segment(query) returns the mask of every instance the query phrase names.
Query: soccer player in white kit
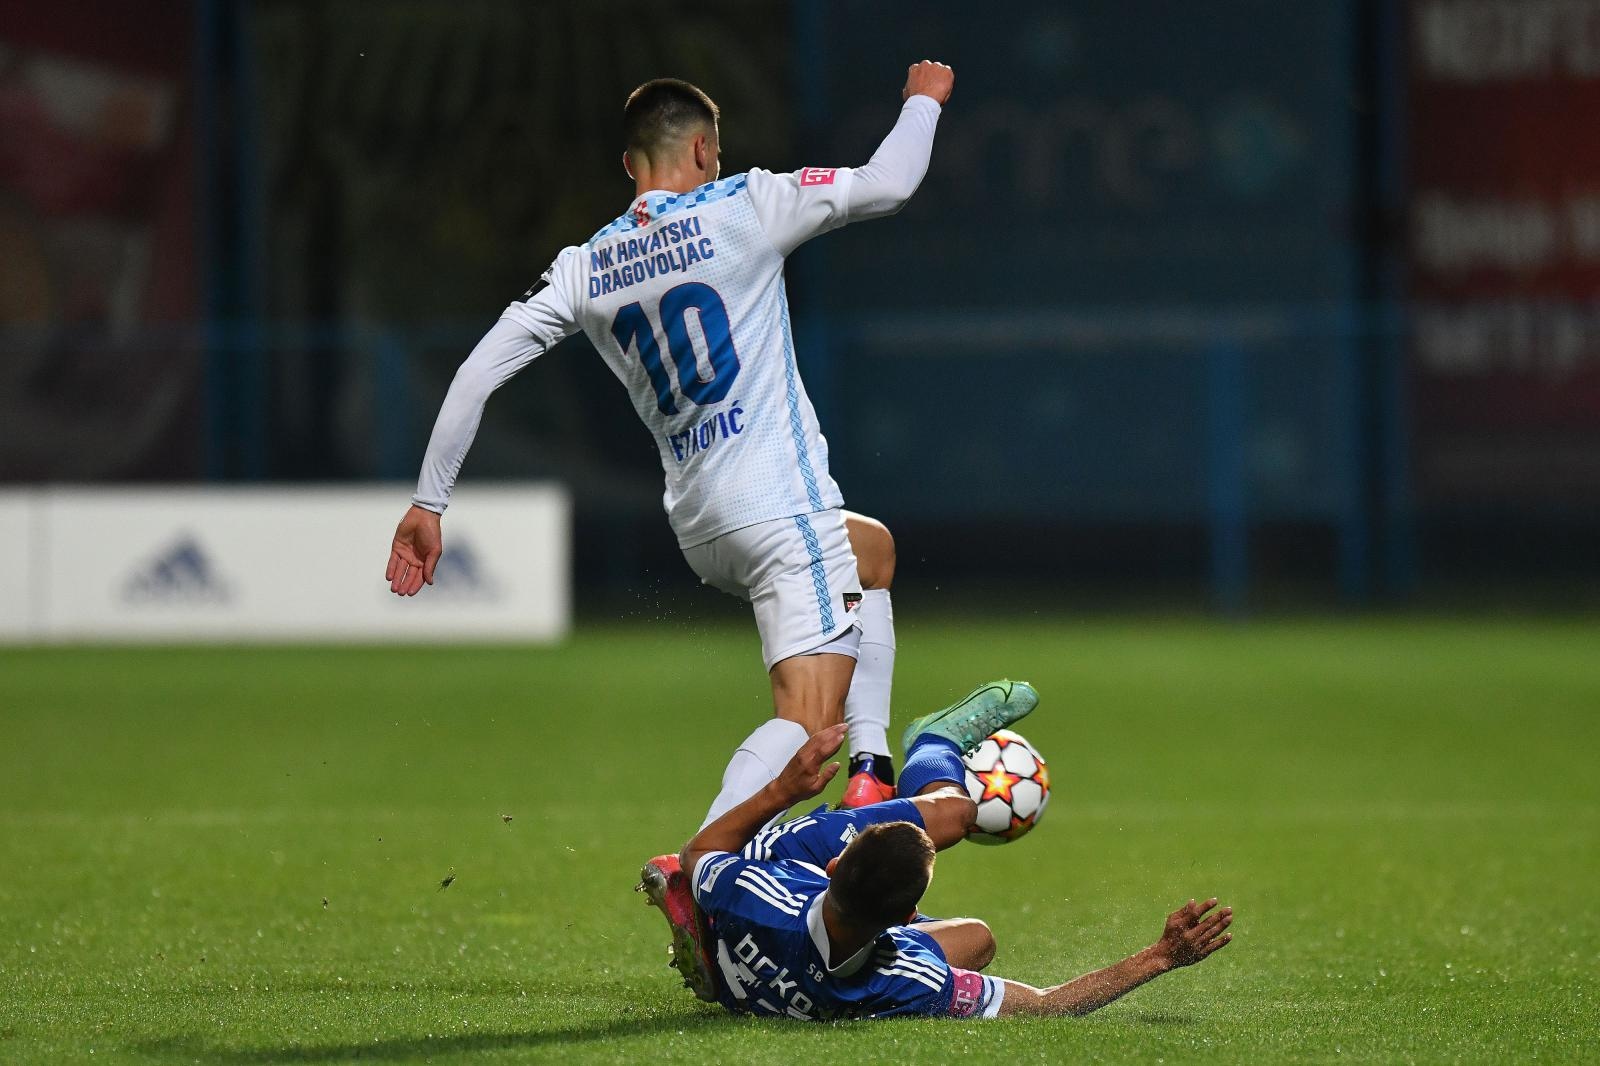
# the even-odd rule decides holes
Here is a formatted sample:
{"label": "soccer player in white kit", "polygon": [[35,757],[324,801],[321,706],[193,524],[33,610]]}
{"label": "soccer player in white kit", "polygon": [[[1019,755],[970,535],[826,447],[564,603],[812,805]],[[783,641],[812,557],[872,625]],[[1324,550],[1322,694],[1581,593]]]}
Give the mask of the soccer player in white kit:
{"label": "soccer player in white kit", "polygon": [[580,328],[626,388],[641,420],[654,437],[666,478],[665,507],[685,558],[704,582],[752,602],[773,689],[776,714],[739,745],[705,821],[710,822],[772,781],[811,734],[844,718],[849,723],[855,775],[846,801],[869,802],[894,794],[867,770],[892,781],[886,736],[894,644],[889,588],[894,544],[881,523],[842,511],[843,496],[829,473],[827,445],[798,373],[783,277],[784,258],[808,239],[851,222],[892,215],[911,197],[926,172],[937,120],[954,83],[950,68],[927,60],[909,68],[899,118],[866,167],[811,167],[782,175],[758,169],[719,180],[717,106],[698,88],[672,78],[648,82],[631,94],[624,112],[625,167],[637,186],[629,208],[582,244],[565,248],[521,301],[512,303],[465,360],[448,391],[431,437],[412,505],[395,533],[386,574],[394,593],[414,596],[431,578],[442,549],[440,518],[491,391]]}

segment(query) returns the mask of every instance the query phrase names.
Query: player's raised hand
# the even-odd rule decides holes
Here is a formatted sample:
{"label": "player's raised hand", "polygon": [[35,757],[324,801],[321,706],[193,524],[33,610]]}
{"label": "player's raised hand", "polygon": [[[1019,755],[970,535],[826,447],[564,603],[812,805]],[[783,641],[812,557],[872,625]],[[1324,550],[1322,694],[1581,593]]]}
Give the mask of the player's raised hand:
{"label": "player's raised hand", "polygon": [[413,505],[399,523],[392,544],[386,574],[392,593],[403,596],[415,595],[425,584],[433,584],[435,567],[442,553],[442,538],[439,515],[432,511]]}
{"label": "player's raised hand", "polygon": [[949,66],[935,61],[924,60],[909,67],[902,99],[908,100],[915,95],[926,95],[942,106],[947,102],[953,90],[954,74]]}
{"label": "player's raised hand", "polygon": [[1156,946],[1157,951],[1174,967],[1190,965],[1201,961],[1230,942],[1231,934],[1226,931],[1231,924],[1233,911],[1231,907],[1216,908],[1219,900],[1213,898],[1201,903],[1191,900],[1167,917],[1164,931]]}
{"label": "player's raised hand", "polygon": [[822,729],[812,735],[791,759],[779,776],[777,783],[785,796],[791,797],[790,803],[798,802],[815,796],[823,790],[841,768],[838,762],[827,763],[828,759],[838,752],[844,740],[847,728],[843,722]]}

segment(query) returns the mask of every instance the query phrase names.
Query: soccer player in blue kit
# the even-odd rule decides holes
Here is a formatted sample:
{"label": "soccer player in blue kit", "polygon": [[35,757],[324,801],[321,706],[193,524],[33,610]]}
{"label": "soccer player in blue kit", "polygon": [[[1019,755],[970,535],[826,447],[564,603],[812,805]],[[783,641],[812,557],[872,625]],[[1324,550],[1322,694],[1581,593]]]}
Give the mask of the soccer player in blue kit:
{"label": "soccer player in blue kit", "polygon": [[807,240],[849,223],[891,215],[908,202],[927,170],[937,121],[954,85],[949,67],[926,60],[908,68],[899,117],[865,167],[808,167],[785,174],[756,169],[720,180],[718,108],[702,90],[676,79],[656,79],[637,88],[623,109],[624,166],[636,186],[628,209],[581,244],[563,249],[525,297],[509,306],[460,367],[436,420],[412,503],[393,537],[386,573],[392,592],[409,597],[431,581],[442,547],[440,520],[490,393],[545,352],[581,328],[625,388],[656,445],[665,476],[664,506],[685,558],[703,582],[751,602],[773,691],[774,715],[739,744],[705,819],[707,824],[770,782],[809,735],[842,719],[850,725],[852,763],[847,806],[893,796],[887,733],[895,640],[889,593],[894,567],[894,542],[880,522],[843,510],[843,495],[829,473],[827,444],[798,372],[783,276],[785,258]]}
{"label": "soccer player in blue kit", "polygon": [[[1157,976],[1204,960],[1231,940],[1232,909],[1191,900],[1168,917],[1159,940],[1128,958],[1061,984],[1043,989],[979,972],[994,958],[995,941],[986,924],[976,919],[930,920],[916,910],[933,874],[935,852],[964,839],[977,813],[964,789],[961,756],[979,743],[993,719],[974,714],[971,700],[916,721],[907,730],[899,799],[850,810],[821,810],[763,830],[769,818],[822,791],[839,766],[825,763],[843,742],[846,725],[832,726],[811,737],[772,783],[697,833],[681,852],[682,869],[689,871],[709,967],[694,992],[737,1013],[820,1021],[912,1015],[966,1018],[1017,1015],[1081,1015],[1099,1008]],[[995,682],[1014,720],[1032,708],[1032,692],[1023,683]],[[647,865],[642,889],[665,911],[670,905],[659,869]]]}

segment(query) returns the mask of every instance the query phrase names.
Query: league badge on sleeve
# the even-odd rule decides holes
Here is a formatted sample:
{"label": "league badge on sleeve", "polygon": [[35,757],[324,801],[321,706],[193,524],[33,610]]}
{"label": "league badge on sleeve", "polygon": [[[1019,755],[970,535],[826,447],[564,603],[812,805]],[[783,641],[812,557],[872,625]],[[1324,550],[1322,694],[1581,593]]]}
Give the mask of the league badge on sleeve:
{"label": "league badge on sleeve", "polygon": [[522,294],[521,300],[525,302],[530,299],[549,286],[559,260],[559,256],[556,261],[552,262],[533,284]]}
{"label": "league badge on sleeve", "polygon": [[835,182],[837,168],[806,167],[801,169],[799,173],[799,186],[804,187],[830,185]]}

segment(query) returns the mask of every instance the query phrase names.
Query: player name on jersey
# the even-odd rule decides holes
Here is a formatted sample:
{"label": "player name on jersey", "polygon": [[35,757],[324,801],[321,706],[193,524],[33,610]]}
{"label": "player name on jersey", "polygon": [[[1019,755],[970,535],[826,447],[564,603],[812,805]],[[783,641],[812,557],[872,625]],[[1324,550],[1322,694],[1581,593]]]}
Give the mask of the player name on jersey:
{"label": "player name on jersey", "polygon": [[666,438],[679,463],[708,449],[719,440],[726,440],[743,433],[745,427],[741,420],[745,414],[744,409],[736,404],[725,411],[720,411],[689,430],[671,434]]}
{"label": "player name on jersey", "polygon": [[704,235],[702,217],[692,215],[681,220],[669,222],[654,232],[643,236],[626,238],[590,249],[588,295],[593,298],[661,276],[686,270],[695,263],[711,259],[716,253],[711,238]]}

